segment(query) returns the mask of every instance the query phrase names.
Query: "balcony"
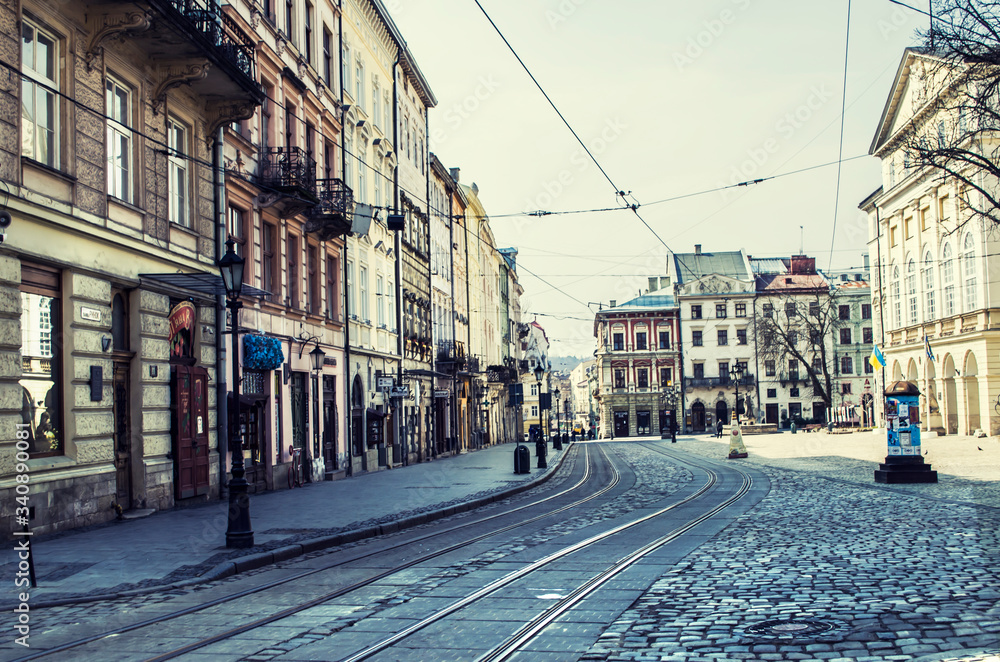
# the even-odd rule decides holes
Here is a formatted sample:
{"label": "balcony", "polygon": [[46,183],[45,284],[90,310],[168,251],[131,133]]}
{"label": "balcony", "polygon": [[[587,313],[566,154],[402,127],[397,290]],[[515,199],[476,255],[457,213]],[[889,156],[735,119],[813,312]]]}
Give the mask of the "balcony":
{"label": "balcony", "polygon": [[781,372],[778,376],[779,382],[783,384],[787,383],[806,382],[810,381],[808,373],[788,372]]}
{"label": "balcony", "polygon": [[439,341],[437,345],[436,362],[439,370],[450,371],[465,365],[466,361],[464,343],[457,341]]}
{"label": "balcony", "polygon": [[352,190],[339,179],[318,179],[316,183],[316,196],[320,202],[307,212],[308,220],[305,225],[305,233],[315,233],[319,241],[326,241],[338,236],[346,235],[351,232],[353,215],[355,206]]}
{"label": "balcony", "polygon": [[685,389],[698,388],[720,388],[724,389],[736,387],[738,381],[740,386],[750,387],[754,385],[755,381],[754,375],[750,374],[745,374],[739,380],[735,380],[729,377],[694,378],[688,377],[684,377],[684,383]]}
{"label": "balcony", "polygon": [[164,102],[166,90],[181,84],[189,84],[196,96],[209,100],[212,129],[223,123],[251,117],[254,108],[264,100],[264,92],[257,80],[254,39],[241,28],[235,19],[210,0],[140,0],[130,5],[93,2],[94,11],[89,12],[88,29],[90,33],[85,46],[85,56],[89,69],[101,66],[96,60],[103,48],[116,39],[127,38],[147,56],[160,81],[153,93],[154,108]]}
{"label": "balcony", "polygon": [[320,201],[317,195],[316,164],[311,155],[298,147],[264,147],[260,154],[257,176],[257,184],[266,190],[258,195],[256,201],[260,207],[277,206],[281,216],[288,218],[316,207]]}

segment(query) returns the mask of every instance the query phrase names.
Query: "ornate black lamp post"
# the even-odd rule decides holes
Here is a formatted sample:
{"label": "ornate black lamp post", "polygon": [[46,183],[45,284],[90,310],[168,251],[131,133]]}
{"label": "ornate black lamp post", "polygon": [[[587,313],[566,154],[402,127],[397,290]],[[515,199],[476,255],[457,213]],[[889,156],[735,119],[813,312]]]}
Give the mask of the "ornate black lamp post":
{"label": "ornate black lamp post", "polygon": [[734,380],[736,389],[736,400],[734,410],[735,422],[739,425],[739,410],[740,406],[739,389],[739,385],[744,373],[743,366],[737,362],[730,371],[730,377]]}
{"label": "ornate black lamp post", "polygon": [[546,445],[542,420],[542,405],[541,401],[542,389],[542,378],[544,374],[544,369],[539,361],[534,369],[534,373],[536,378],[539,404],[539,433],[536,442],[536,446],[537,468],[547,468],[546,453]]}
{"label": "ornate black lamp post", "polygon": [[242,306],[239,300],[242,289],[245,260],[234,252],[235,241],[231,238],[227,243],[227,251],[218,263],[227,297],[227,307],[231,312],[232,354],[232,401],[234,410],[229,429],[229,445],[232,456],[231,478],[229,482],[229,499],[228,526],[226,534],[226,546],[230,548],[248,548],[254,546],[254,537],[250,520],[248,486],[245,477],[245,469],[239,421],[240,413],[239,342],[238,342],[239,330],[238,312]]}
{"label": "ornate black lamp post", "polygon": [[562,450],[561,435],[561,425],[560,408],[561,410],[560,390],[557,386],[554,390],[556,414],[557,414],[557,431],[553,443],[554,450]]}
{"label": "ornate black lamp post", "polygon": [[[677,392],[672,385],[668,385],[662,388],[661,400],[665,408],[670,411],[669,432],[672,443],[676,443],[676,414]],[[661,439],[666,439],[668,431],[663,429],[661,423]]]}

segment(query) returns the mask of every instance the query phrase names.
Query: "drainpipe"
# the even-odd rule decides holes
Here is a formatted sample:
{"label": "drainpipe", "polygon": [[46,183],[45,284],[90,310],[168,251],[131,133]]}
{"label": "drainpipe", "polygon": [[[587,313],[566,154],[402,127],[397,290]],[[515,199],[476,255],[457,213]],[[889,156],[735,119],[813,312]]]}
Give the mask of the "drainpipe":
{"label": "drainpipe", "polygon": [[[401,240],[400,231],[396,231],[394,239],[394,267],[396,295],[397,347],[398,360],[397,369],[397,384],[403,386],[403,363],[404,353],[402,307]],[[397,72],[400,67],[399,51],[392,70],[393,74],[392,96],[393,110],[392,138],[397,156],[397,165],[399,160],[400,149],[398,139],[398,95]],[[405,400],[400,398],[398,410],[400,414],[397,423],[403,466],[409,466],[409,441],[407,437],[406,412]],[[399,171],[398,165],[393,168],[393,208],[397,214],[401,212],[399,204]]]}
{"label": "drainpipe", "polygon": [[[348,253],[347,248],[350,232],[344,237],[344,244],[342,262],[343,303],[344,321],[344,348],[345,406],[344,410],[347,415],[345,425],[345,447],[347,458],[346,476],[353,476],[353,450],[352,427],[353,421],[352,400],[351,396],[352,384],[350,365],[350,329],[349,306],[350,296],[348,284]],[[341,13],[338,18],[338,47],[340,55],[340,93],[339,97],[341,109],[344,105],[344,79],[350,63],[343,62],[343,31],[342,27],[343,15],[342,3],[337,3]],[[342,178],[346,172],[346,153],[344,147],[344,136],[346,120],[342,112],[341,117],[341,172]]]}
{"label": "drainpipe", "polygon": [[[216,296],[216,370],[217,406],[217,442],[219,454],[219,497],[222,498],[227,476],[226,463],[229,437],[228,424],[228,391],[226,363],[225,325],[226,315],[226,299],[224,293]],[[225,203],[226,196],[223,151],[223,130],[221,126],[216,132],[212,151],[214,196],[214,211],[216,222],[216,247],[215,254],[217,263],[222,258],[226,237],[226,226]],[[233,323],[237,322],[234,316]]]}
{"label": "drainpipe", "polygon": [[[425,201],[428,227],[426,235],[428,242],[427,289],[431,314],[430,322],[432,354],[433,357],[433,290],[431,276],[430,251],[430,234],[431,230],[430,223],[431,210],[429,161],[428,152],[420,156],[423,158],[422,167],[425,178]],[[437,376],[431,376],[429,380],[430,386],[430,403],[427,430],[428,442],[432,459],[437,459],[436,428],[436,416],[437,400],[434,396],[437,384]],[[425,131],[425,137],[429,139],[428,110],[425,105],[424,113]],[[433,373],[434,363],[432,359],[429,365]]]}
{"label": "drainpipe", "polygon": [[[451,432],[452,446],[451,450],[457,455],[459,451],[458,436],[458,413],[457,360],[452,365],[452,378],[451,419],[452,427]],[[456,342],[457,335],[455,305],[455,280],[454,259],[449,261],[449,281],[451,302],[452,350],[452,359],[457,359]],[[450,256],[454,243],[454,218],[453,214],[454,208],[454,193],[449,193],[448,200],[448,218],[449,246],[448,251]]]}

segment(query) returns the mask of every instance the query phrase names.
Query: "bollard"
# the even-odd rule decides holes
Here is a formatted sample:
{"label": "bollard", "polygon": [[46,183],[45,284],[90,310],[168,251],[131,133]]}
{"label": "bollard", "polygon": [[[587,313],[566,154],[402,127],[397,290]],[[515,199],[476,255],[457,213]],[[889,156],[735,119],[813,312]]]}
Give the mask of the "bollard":
{"label": "bollard", "polygon": [[530,454],[526,445],[518,444],[515,449],[514,462],[514,474],[525,474],[530,473]]}
{"label": "bollard", "polygon": [[790,429],[792,434],[796,434],[796,426],[794,420],[791,422]]}
{"label": "bollard", "polygon": [[546,453],[546,446],[544,438],[540,438],[536,443],[537,468],[542,469],[547,468]]}

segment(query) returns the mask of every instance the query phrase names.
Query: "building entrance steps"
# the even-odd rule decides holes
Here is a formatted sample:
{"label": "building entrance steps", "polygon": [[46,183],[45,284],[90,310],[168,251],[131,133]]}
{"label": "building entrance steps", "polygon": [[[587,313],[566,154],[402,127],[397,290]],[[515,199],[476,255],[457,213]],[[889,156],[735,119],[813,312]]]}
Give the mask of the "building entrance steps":
{"label": "building entrance steps", "polygon": [[[101,525],[39,537],[33,541],[38,587],[17,589],[30,592],[32,608],[102,596],[106,597],[216,579],[325,548],[419,524],[483,505],[537,485],[553,475],[572,447],[557,452],[551,449],[548,469],[530,469],[525,475],[512,473],[511,459],[516,443],[507,443],[423,463],[339,480],[307,484],[305,488],[252,494],[249,507],[256,546],[243,550],[226,549],[227,500],[217,500],[203,505],[158,512],[143,518],[109,522]],[[8,577],[14,577],[18,561],[11,542],[1,558]]]}

